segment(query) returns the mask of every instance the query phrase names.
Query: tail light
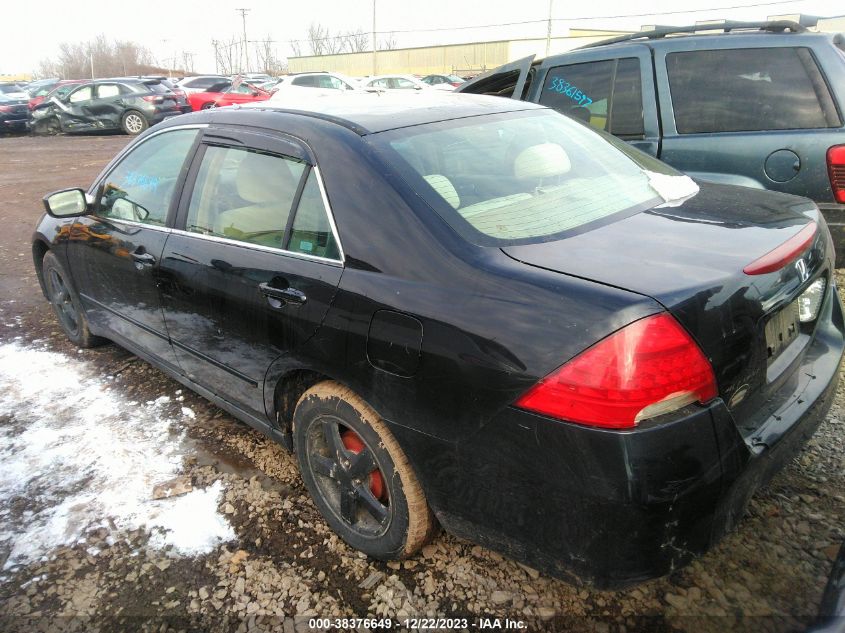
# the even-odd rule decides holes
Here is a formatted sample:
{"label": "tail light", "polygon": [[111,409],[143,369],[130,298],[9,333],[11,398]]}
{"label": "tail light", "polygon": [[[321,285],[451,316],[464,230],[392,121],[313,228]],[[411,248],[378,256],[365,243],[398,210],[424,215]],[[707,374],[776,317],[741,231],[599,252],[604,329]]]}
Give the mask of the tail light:
{"label": "tail light", "polygon": [[0,112],[9,113],[13,111],[13,110],[12,106],[4,106],[0,105]]}
{"label": "tail light", "polygon": [[712,366],[688,333],[666,312],[636,321],[589,348],[543,379],[517,400],[516,406],[533,412],[563,420],[591,426],[619,429],[633,428],[643,420],[669,413],[694,402],[705,403],[716,397],[718,392]]}
{"label": "tail light", "polygon": [[162,96],[156,95],[146,95],[141,98],[145,101],[153,103],[163,103],[164,100]]}
{"label": "tail light", "polygon": [[452,87],[457,87],[461,85],[461,82],[450,82],[450,85],[454,86]]}
{"label": "tail light", "polygon": [[746,266],[742,271],[749,275],[759,275],[779,270],[795,259],[811,245],[817,233],[818,226],[815,222],[811,222],[791,238],[782,244]]}
{"label": "tail light", "polygon": [[840,145],[829,148],[827,152],[827,161],[829,176],[834,197],[837,202],[845,204],[845,145]]}

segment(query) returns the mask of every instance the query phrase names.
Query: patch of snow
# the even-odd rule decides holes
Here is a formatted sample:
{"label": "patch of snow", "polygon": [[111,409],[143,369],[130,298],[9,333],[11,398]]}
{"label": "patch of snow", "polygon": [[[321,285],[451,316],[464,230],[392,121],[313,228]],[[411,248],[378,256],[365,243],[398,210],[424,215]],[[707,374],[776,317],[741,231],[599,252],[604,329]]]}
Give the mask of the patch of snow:
{"label": "patch of snow", "polygon": [[181,407],[181,411],[182,415],[191,419],[195,419],[196,418],[196,414],[195,413],[191,408],[187,407]]}
{"label": "patch of snow", "polygon": [[220,483],[175,499],[152,500],[153,486],[174,477],[181,471],[182,456],[188,448],[183,431],[178,431],[178,421],[169,415],[170,398],[165,395],[144,404],[126,400],[83,359],[13,342],[0,346],[0,544],[0,549],[10,552],[3,569],[41,559],[56,547],[77,543],[88,529],[114,524],[119,530],[145,527],[153,532],[151,546],[163,548],[171,544],[177,553],[199,554],[235,537],[232,527],[216,508],[222,489]]}

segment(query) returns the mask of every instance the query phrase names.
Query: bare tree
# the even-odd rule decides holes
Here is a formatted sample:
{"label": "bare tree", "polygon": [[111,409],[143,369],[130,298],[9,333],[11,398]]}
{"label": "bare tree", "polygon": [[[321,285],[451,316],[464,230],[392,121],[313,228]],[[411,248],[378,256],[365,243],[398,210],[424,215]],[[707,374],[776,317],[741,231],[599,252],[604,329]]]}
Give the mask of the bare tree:
{"label": "bare tree", "polygon": [[215,47],[216,63],[219,72],[224,75],[231,75],[237,72],[241,60],[240,49],[241,41],[236,36],[232,36],[229,41],[215,41]]}
{"label": "bare tree", "polygon": [[311,55],[317,56],[327,54],[326,45],[329,34],[328,29],[317,23],[313,22],[308,26],[307,38],[311,51]]}
{"label": "bare tree", "polygon": [[363,52],[369,50],[369,35],[359,28],[358,30],[349,32],[343,37],[342,42],[344,51],[352,53]]}
{"label": "bare tree", "polygon": [[133,42],[111,42],[102,34],[87,42],[75,43],[64,42],[59,44],[59,53],[57,59],[46,59],[39,62],[38,74],[67,78],[83,78],[98,77],[107,77],[146,74],[154,67],[153,58],[149,50]]}
{"label": "bare tree", "polygon": [[397,44],[396,39],[394,33],[390,32],[382,41],[379,47],[380,50],[394,50],[397,48]]}
{"label": "bare tree", "polygon": [[301,42],[298,40],[294,40],[290,42],[292,52],[294,57],[298,57],[302,56],[302,51]]}
{"label": "bare tree", "polygon": [[273,45],[273,41],[268,34],[267,39],[255,42],[256,56],[259,70],[271,75],[278,75],[287,71],[287,64],[277,57],[275,48]]}

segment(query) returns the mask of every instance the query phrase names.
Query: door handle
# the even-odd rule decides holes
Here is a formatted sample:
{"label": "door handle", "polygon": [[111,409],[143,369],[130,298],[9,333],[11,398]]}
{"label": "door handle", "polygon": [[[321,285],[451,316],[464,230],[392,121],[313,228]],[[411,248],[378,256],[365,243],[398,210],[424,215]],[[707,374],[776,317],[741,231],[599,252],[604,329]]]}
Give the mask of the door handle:
{"label": "door handle", "polygon": [[145,251],[136,251],[130,254],[132,258],[136,263],[136,267],[139,269],[146,265],[151,266],[155,264],[156,258],[151,254]]}
{"label": "door handle", "polygon": [[272,286],[265,281],[258,286],[262,294],[269,299],[280,301],[283,303],[289,303],[297,305],[303,305],[307,300],[306,295],[297,289],[289,287],[285,288],[279,288]]}

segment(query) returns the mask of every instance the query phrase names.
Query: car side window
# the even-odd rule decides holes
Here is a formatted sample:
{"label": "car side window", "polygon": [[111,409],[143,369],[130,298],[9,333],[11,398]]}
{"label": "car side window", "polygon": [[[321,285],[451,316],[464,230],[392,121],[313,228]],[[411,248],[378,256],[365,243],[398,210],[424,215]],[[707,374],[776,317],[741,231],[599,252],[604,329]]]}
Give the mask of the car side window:
{"label": "car side window", "polygon": [[395,80],[396,84],[396,88],[403,89],[411,89],[415,88],[415,84],[407,79],[401,78],[396,78]]}
{"label": "car side window", "polygon": [[210,146],[205,151],[192,194],[186,226],[187,231],[271,247],[282,248],[292,206],[306,165],[293,159],[238,148]]}
{"label": "car side window", "polygon": [[301,76],[293,79],[292,84],[294,85],[308,87],[316,87],[315,77],[311,76]]}
{"label": "car side window", "polygon": [[97,86],[97,98],[101,99],[114,97],[120,95],[121,92],[119,86],[115,84],[102,84]]}
{"label": "car side window", "polygon": [[330,225],[328,214],[319,186],[316,172],[312,169],[309,173],[296,211],[287,250],[304,254],[339,260],[340,258],[339,249]]}
{"label": "car side window", "polygon": [[625,138],[640,138],[644,135],[642,93],[639,59],[633,58],[623,58],[575,64],[551,68],[547,74],[539,102],[571,117],[584,121],[597,128]]}
{"label": "car side window", "polygon": [[665,56],[677,131],[681,134],[698,133],[839,127],[842,123],[826,83],[809,49],[798,47],[705,50],[672,53]]}
{"label": "car side window", "polygon": [[93,92],[92,86],[85,86],[71,93],[69,97],[69,103],[75,103],[91,100]]}
{"label": "car side window", "polygon": [[197,129],[183,129],[162,133],[152,137],[135,147],[107,176],[100,192],[96,214],[105,218],[131,221],[160,226],[165,225],[168,211],[181,170],[198,133]]}

